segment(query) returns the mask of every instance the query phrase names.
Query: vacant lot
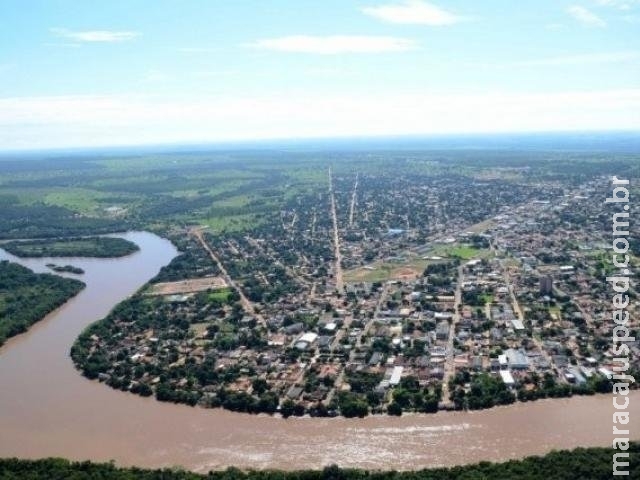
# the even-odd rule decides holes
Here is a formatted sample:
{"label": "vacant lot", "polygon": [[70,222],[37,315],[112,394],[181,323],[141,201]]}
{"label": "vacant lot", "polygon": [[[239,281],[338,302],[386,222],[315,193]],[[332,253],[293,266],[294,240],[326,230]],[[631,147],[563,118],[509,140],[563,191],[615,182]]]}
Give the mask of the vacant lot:
{"label": "vacant lot", "polygon": [[427,265],[435,262],[416,257],[407,259],[400,261],[385,261],[375,262],[369,265],[357,268],[344,272],[344,280],[349,283],[368,282],[374,282],[392,280],[409,280],[419,278],[423,273]]}
{"label": "vacant lot", "polygon": [[155,295],[169,295],[185,293],[191,293],[209,290],[210,289],[219,289],[227,287],[226,281],[221,277],[206,277],[204,278],[190,279],[172,282],[157,283],[151,287],[150,294]]}

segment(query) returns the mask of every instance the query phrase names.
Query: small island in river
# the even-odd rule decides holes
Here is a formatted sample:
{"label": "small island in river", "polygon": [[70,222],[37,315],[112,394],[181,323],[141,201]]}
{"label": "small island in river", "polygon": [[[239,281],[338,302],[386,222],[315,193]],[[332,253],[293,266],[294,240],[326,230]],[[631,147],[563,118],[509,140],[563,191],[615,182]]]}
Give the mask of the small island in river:
{"label": "small island in river", "polygon": [[49,263],[45,265],[53,271],[59,273],[70,273],[80,275],[86,273],[82,268],[76,267],[72,265],[65,265],[63,266],[52,263]]}
{"label": "small island in river", "polygon": [[125,239],[114,237],[97,237],[93,237],[44,239],[12,241],[2,245],[3,249],[16,256],[33,258],[50,257],[82,257],[109,258],[122,257],[134,253],[140,249],[137,245]]}

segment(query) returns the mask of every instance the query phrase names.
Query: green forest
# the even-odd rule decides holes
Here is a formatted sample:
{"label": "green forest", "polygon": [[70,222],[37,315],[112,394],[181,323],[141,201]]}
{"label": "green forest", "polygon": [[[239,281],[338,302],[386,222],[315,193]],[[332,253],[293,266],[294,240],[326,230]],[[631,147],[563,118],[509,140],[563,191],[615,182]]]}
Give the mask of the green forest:
{"label": "green forest", "polygon": [[8,338],[26,331],[32,325],[43,318],[47,314],[64,303],[83,289],[86,285],[79,280],[64,278],[51,274],[37,274],[20,265],[6,261],[0,261],[0,346]]}
{"label": "green forest", "polygon": [[14,255],[20,257],[81,257],[112,258],[126,256],[139,250],[138,246],[132,242],[121,238],[105,237],[87,237],[83,238],[54,239],[21,241],[13,241],[3,244],[2,248]]}
{"label": "green forest", "polygon": [[[61,459],[26,460],[0,459],[0,480],[164,480],[264,480],[268,479],[283,480],[445,480],[601,480],[612,478],[612,456],[614,452],[611,448],[579,448],[571,451],[555,451],[541,457],[534,456],[502,463],[482,462],[478,464],[448,468],[427,469],[408,472],[386,471],[367,471],[355,469],[344,469],[334,466],[327,467],[322,470],[285,472],[272,470],[256,471],[244,471],[234,468],[201,475],[176,469],[150,470],[136,468],[120,469],[111,464],[98,464],[86,462],[74,463]],[[629,478],[640,478],[640,443],[631,443],[629,450]]]}
{"label": "green forest", "polygon": [[46,265],[46,266],[55,272],[60,273],[70,273],[80,275],[85,273],[83,269],[72,265],[59,265],[50,263]]}

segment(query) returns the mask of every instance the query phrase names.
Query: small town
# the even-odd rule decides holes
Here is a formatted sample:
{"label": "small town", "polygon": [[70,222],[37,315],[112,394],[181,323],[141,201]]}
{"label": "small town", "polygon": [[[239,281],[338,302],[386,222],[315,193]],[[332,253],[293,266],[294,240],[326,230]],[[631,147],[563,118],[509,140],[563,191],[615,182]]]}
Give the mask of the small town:
{"label": "small town", "polygon": [[[338,177],[328,168],[326,190],[293,197],[276,222],[251,231],[214,235],[195,226],[173,231],[171,238],[182,252],[147,288],[115,309],[106,320],[90,328],[74,347],[71,355],[86,375],[118,388],[162,400],[257,413],[326,416],[400,415],[404,412],[434,412],[440,409],[481,409],[521,401],[609,392],[614,354],[609,348],[607,276],[616,273],[608,262],[607,217],[602,208],[602,178],[564,187],[555,182],[503,187],[499,181],[457,180],[431,185],[358,173]],[[640,343],[631,344],[631,371],[639,369]],[[629,317],[635,319],[636,300],[629,304]],[[476,203],[481,194],[488,201]]]}

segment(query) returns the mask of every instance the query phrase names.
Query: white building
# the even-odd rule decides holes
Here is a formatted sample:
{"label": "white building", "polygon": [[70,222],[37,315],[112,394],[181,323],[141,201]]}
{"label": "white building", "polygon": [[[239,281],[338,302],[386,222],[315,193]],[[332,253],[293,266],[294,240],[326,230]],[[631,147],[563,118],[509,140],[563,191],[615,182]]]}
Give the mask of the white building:
{"label": "white building", "polygon": [[400,366],[397,366],[393,368],[393,370],[391,376],[389,380],[389,384],[392,386],[397,386],[400,382],[402,375],[404,367]]}
{"label": "white building", "polygon": [[500,374],[503,382],[506,385],[510,387],[514,385],[515,385],[515,381],[510,371],[508,370],[500,370]]}
{"label": "white building", "polygon": [[318,336],[319,335],[313,332],[308,332],[301,336],[298,341],[301,342],[305,342],[309,344],[313,344],[316,340]]}

